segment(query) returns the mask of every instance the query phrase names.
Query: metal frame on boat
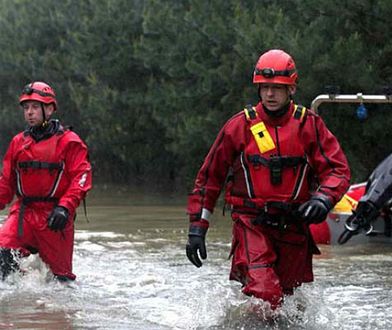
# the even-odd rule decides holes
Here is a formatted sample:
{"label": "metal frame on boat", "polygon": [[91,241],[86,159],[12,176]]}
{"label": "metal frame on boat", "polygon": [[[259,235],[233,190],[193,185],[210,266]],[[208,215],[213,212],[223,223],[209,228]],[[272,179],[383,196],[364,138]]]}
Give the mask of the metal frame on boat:
{"label": "metal frame on boat", "polygon": [[[311,225],[310,229],[317,244],[324,244],[333,245],[338,244],[339,237],[344,231],[347,218],[352,214],[351,209],[355,207],[360,195],[355,198],[350,198],[349,193],[358,189],[364,190],[365,183],[352,184],[348,192],[333,210],[329,214],[326,221],[319,225]],[[311,103],[311,108],[317,113],[320,105],[324,103],[346,103],[357,104],[372,103],[385,104],[392,103],[392,92],[388,89],[388,94],[382,95],[368,95],[360,93],[354,94],[342,94],[334,93],[318,95]],[[373,224],[374,229],[370,235],[360,234],[354,236],[346,243],[351,244],[362,244],[375,242],[380,243],[392,243],[391,230],[392,232],[391,219],[388,215],[377,217]]]}
{"label": "metal frame on boat", "polygon": [[359,104],[364,103],[392,103],[392,95],[368,95],[360,93],[355,94],[323,94],[319,95],[313,100],[311,104],[311,108],[316,112],[318,112],[318,108],[321,104],[326,103],[355,103]]}

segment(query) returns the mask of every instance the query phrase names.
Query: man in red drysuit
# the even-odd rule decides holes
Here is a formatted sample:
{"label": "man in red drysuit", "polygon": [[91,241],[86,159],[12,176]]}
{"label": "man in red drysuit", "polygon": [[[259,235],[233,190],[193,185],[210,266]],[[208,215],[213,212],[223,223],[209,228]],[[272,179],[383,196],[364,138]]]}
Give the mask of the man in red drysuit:
{"label": "man in red drysuit", "polygon": [[281,50],[273,49],[261,55],[254,70],[253,83],[257,84],[260,101],[255,107],[249,106],[229,119],[221,130],[196,177],[194,189],[189,196],[187,212],[191,218],[186,249],[187,257],[197,267],[203,266],[200,258],[207,259],[205,238],[209,225],[209,218],[222,189],[226,187],[225,200],[231,207],[233,223],[232,262],[230,279],[243,283],[243,293],[260,298],[270,303],[273,310],[282,304],[284,294],[292,294],[294,288],[305,282],[313,282],[312,255],[319,252],[309,232],[309,224],[323,222],[329,211],[340,199],[349,187],[350,172],[346,158],[337,140],[317,114],[293,102],[292,97],[296,90],[297,73],[295,63],[290,55]]}
{"label": "man in red drysuit", "polygon": [[3,167],[0,179],[0,209],[4,209],[6,205],[11,202],[16,193],[17,198],[10,208],[8,217],[0,230],[0,278],[5,279],[11,272],[19,270],[18,258],[27,256],[31,253],[39,253],[40,257],[50,268],[55,278],[61,281],[75,280],[75,276],[72,271],[72,262],[74,239],[74,221],[76,209],[91,188],[91,166],[88,159],[88,151],[86,146],[77,134],[62,126],[58,120],[50,119],[52,115],[57,109],[57,102],[54,90],[47,83],[36,81],[25,86],[19,99],[27,126],[26,130],[16,135],[12,140],[3,160]]}

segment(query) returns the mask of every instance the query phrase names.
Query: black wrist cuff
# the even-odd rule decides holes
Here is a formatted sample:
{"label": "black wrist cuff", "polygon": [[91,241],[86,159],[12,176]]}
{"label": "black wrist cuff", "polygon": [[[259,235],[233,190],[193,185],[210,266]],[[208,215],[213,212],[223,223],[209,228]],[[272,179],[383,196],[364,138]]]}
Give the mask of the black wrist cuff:
{"label": "black wrist cuff", "polygon": [[333,206],[329,198],[325,195],[317,195],[311,198],[314,200],[318,200],[323,203],[325,207],[326,207],[328,211],[332,209]]}
{"label": "black wrist cuff", "polygon": [[207,228],[204,228],[200,226],[193,225],[191,224],[189,228],[188,236],[194,236],[205,237],[205,236],[207,232]]}

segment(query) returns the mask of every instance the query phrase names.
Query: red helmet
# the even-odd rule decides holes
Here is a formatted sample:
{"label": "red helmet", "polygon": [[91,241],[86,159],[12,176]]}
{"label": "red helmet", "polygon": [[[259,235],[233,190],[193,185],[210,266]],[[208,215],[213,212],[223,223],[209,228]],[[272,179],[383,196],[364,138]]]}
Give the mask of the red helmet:
{"label": "red helmet", "polygon": [[277,49],[273,49],[268,51],[260,56],[256,65],[254,72],[253,79],[253,83],[272,83],[290,85],[295,85],[297,81],[298,75],[296,69],[295,63],[291,56],[285,52],[281,50]]}
{"label": "red helmet", "polygon": [[43,82],[36,81],[31,83],[27,85],[23,88],[22,93],[19,98],[19,102],[20,104],[25,101],[29,101],[29,100],[41,102],[45,104],[49,104],[54,103],[55,109],[57,109],[57,105],[56,96],[54,90],[47,84]]}

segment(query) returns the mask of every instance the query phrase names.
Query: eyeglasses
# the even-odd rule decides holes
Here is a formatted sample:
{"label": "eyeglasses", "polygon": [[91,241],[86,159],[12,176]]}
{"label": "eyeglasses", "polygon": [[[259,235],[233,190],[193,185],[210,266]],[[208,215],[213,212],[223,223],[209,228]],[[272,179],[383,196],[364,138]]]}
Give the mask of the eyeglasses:
{"label": "eyeglasses", "polygon": [[266,68],[260,69],[256,68],[255,71],[255,75],[261,75],[266,78],[272,78],[276,76],[282,76],[289,77],[294,73],[297,71],[294,69],[290,70],[286,70],[276,71],[272,68]]}
{"label": "eyeglasses", "polygon": [[22,95],[32,95],[34,93],[39,95],[43,97],[56,97],[51,93],[47,93],[33,88],[28,85],[24,87],[22,91]]}

